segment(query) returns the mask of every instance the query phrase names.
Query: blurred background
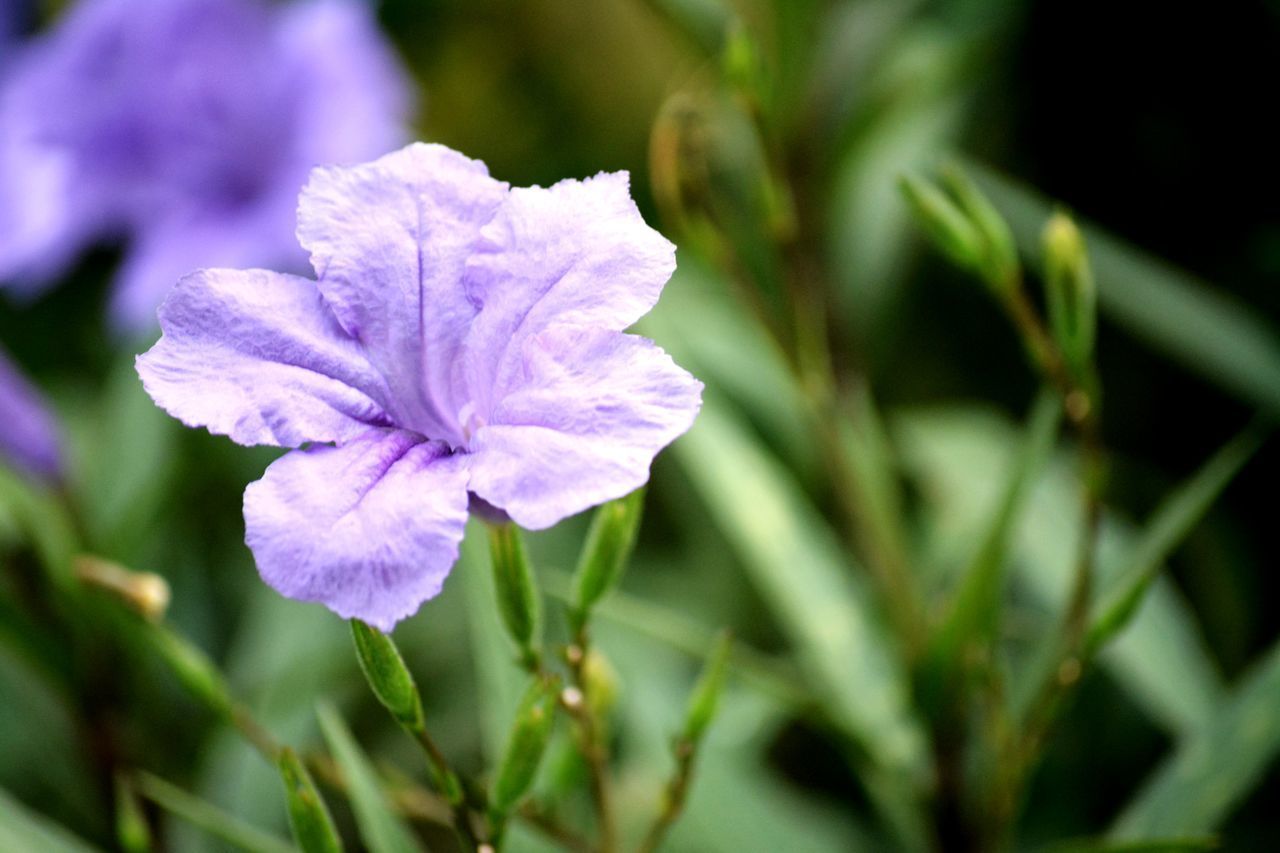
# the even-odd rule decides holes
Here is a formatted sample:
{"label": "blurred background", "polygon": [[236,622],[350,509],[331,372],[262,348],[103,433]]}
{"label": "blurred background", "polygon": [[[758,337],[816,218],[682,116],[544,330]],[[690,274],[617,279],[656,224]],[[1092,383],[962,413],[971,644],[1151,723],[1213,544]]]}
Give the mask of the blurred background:
{"label": "blurred background", "polygon": [[[911,702],[886,686],[883,709],[855,718],[854,728],[885,749],[854,744],[813,679],[804,608],[821,604],[812,562],[859,574],[829,471],[818,452],[788,351],[806,348],[770,326],[768,235],[781,214],[822,260],[812,279],[839,383],[873,393],[894,455],[889,468],[901,488],[903,537],[926,586],[942,595],[977,543],[1038,384],[1015,335],[983,289],[922,240],[898,192],[899,176],[956,161],[979,181],[1032,255],[1045,217],[1060,204],[1083,222],[1099,283],[1108,552],[1123,554],[1164,496],[1257,414],[1280,415],[1280,223],[1274,155],[1280,142],[1266,106],[1279,80],[1280,6],[1261,2],[1191,7],[987,0],[594,0],[386,0],[376,8],[381,27],[418,87],[415,137],[456,147],[516,186],[625,169],[645,218],[678,243],[680,268],[642,329],[709,386],[703,422],[656,462],[637,556],[595,629],[618,680],[614,739],[624,827],[641,827],[670,768],[667,743],[713,631],[731,626],[747,660],[729,688],[669,850],[882,850],[902,839],[886,826],[876,768],[913,735]],[[98,244],[55,287],[32,301],[0,297],[0,342],[48,397],[65,428],[68,480],[81,547],[171,583],[170,622],[213,656],[263,721],[290,744],[317,744],[315,701],[333,700],[371,756],[402,773],[421,776],[417,758],[366,691],[341,621],[320,607],[282,600],[260,582],[242,538],[241,492],[276,454],[183,428],[152,405],[133,374],[132,359],[151,339],[114,334],[103,320],[119,248]],[[1082,683],[1031,780],[1016,833],[1018,850],[1105,833],[1186,743],[1234,744],[1203,733],[1279,637],[1276,521],[1280,450],[1265,445],[1171,557],[1154,603]],[[101,645],[79,688],[67,689],[39,663],[62,656],[60,633],[43,631],[22,584],[6,576],[0,586],[0,788],[104,848],[115,844],[93,738],[108,738],[110,759],[160,775],[250,823],[288,837],[275,772],[180,689],[159,664],[125,643]],[[395,632],[424,693],[429,724],[461,769],[479,772],[503,741],[520,682],[491,610],[483,536],[472,534],[445,591]],[[1014,646],[1054,624],[1072,547],[1072,473],[1065,457],[1047,466],[1016,528],[1005,640]],[[1227,850],[1268,850],[1280,836],[1280,691],[1272,679],[1249,748],[1217,755],[1224,794],[1192,836],[1219,833]],[[529,539],[553,611],[587,524],[576,518]],[[845,649],[854,704],[893,642],[880,618]],[[573,754],[561,743],[538,784],[564,793],[567,815],[589,815]],[[226,849],[201,829],[156,812],[164,850]],[[0,491],[0,560],[16,577],[36,558],[6,515]],[[794,208],[752,188],[765,162],[785,163]],[[32,8],[17,42],[52,24],[64,3]],[[541,849],[536,835],[522,830],[512,849]],[[340,825],[351,827],[350,809],[330,796]]]}

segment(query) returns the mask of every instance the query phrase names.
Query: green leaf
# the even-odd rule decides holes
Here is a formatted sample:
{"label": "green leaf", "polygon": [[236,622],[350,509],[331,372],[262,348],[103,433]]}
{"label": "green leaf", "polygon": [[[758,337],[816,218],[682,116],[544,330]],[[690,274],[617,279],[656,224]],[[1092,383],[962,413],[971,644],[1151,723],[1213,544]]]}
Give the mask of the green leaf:
{"label": "green leaf", "polygon": [[833,532],[786,472],[712,394],[708,395],[695,427],[673,447],[692,482],[796,650],[802,666],[832,720],[867,752],[874,766],[885,773],[900,818],[899,830],[915,844],[923,843],[910,791],[924,772],[924,736],[909,704],[905,664],[894,654],[894,640],[883,627],[862,574],[849,565]]}
{"label": "green leaf", "polygon": [[1165,561],[1198,523],[1221,493],[1262,444],[1270,431],[1269,427],[1258,424],[1248,428],[1220,450],[1189,480],[1168,496],[1156,510],[1135,546],[1133,559],[1102,597],[1089,630],[1088,649],[1099,649],[1129,624]]}
{"label": "green leaf", "polygon": [[326,803],[316,786],[307,768],[291,748],[286,747],[281,750],[276,761],[284,787],[290,827],[294,837],[305,853],[341,853],[343,846]]}
{"label": "green leaf", "polygon": [[[1004,419],[978,408],[949,407],[900,414],[894,423],[894,434],[904,462],[925,498],[927,553],[938,555],[964,553],[977,547],[974,538],[1000,499],[998,484],[1006,480],[1017,444],[1015,428]],[[1185,731],[1211,718],[1225,692],[1191,612],[1170,583],[1157,578],[1145,604],[1129,628],[1101,655],[1100,663],[1151,718],[1173,734]],[[1010,556],[1015,568],[1014,582],[1026,590],[1029,599],[1049,611],[1060,612],[1068,595],[1079,528],[1080,503],[1076,464],[1065,455],[1054,458],[1035,484],[1012,540]],[[1132,527],[1104,513],[1098,565],[1100,587],[1105,589],[1120,570],[1132,563],[1136,537]]]}
{"label": "green leaf", "polygon": [[[1255,311],[1192,276],[1123,243],[1099,228],[1082,223],[1097,283],[1099,307],[1115,321],[1189,369],[1273,416],[1280,416],[1280,334]],[[1040,195],[993,170],[974,164],[967,164],[982,187],[1008,219],[1021,250],[1029,256],[1040,257],[1039,232],[1054,206]]]}
{"label": "green leaf", "polygon": [[1218,849],[1219,845],[1217,839],[1210,837],[1189,837],[1187,838],[1166,838],[1127,842],[1102,839],[1089,839],[1052,844],[1042,849],[1044,853],[1194,853]]}
{"label": "green leaf", "polygon": [[394,813],[384,794],[373,766],[357,743],[335,708],[326,702],[320,702],[316,710],[322,731],[335,760],[343,771],[348,784],[348,792],[362,840],[372,853],[402,853],[421,850],[412,833]]}
{"label": "green leaf", "polygon": [[1116,840],[1131,840],[1210,833],[1216,830],[1259,781],[1280,750],[1280,643],[1276,644],[1246,675],[1212,717],[1186,734],[1180,741],[1173,755],[1163,762],[1116,821],[1109,835]]}
{"label": "green leaf", "polygon": [[937,686],[961,656],[965,645],[972,639],[990,640],[994,635],[1000,620],[1006,584],[1005,569],[1016,522],[1020,519],[1030,488],[1052,452],[1061,419],[1061,409],[1056,393],[1046,390],[1038,396],[1032,410],[1017,460],[1009,469],[997,504],[985,526],[977,548],[965,569],[945,620],[934,635],[924,666],[924,681],[928,688]]}
{"label": "green leaf", "polygon": [[229,844],[248,853],[296,853],[296,848],[281,839],[243,822],[214,805],[156,776],[141,771],[132,779],[134,787],[138,793],[175,815]]}
{"label": "green leaf", "polygon": [[0,850],[13,851],[39,851],[43,853],[94,853],[97,849],[77,837],[68,830],[44,816],[29,809],[0,788]]}

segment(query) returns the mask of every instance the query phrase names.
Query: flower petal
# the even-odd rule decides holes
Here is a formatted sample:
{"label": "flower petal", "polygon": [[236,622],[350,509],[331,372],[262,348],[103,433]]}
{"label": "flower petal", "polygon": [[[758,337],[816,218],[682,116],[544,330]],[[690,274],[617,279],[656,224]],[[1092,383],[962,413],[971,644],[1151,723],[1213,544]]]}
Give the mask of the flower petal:
{"label": "flower petal", "polygon": [[497,404],[488,425],[481,427],[470,442],[473,451],[471,489],[481,497],[506,511],[520,526],[539,530],[596,504],[625,495],[648,481],[650,464],[656,453],[689,428],[699,409],[702,384],[678,366],[660,348],[645,338],[602,330],[557,325],[527,340],[522,350],[522,386]]}
{"label": "flower petal", "polygon": [[285,597],[322,603],[344,618],[359,618],[386,632],[438,592],[457,557],[467,518],[467,457],[449,454],[447,446],[401,430],[373,430],[341,447],[319,446],[286,454],[268,468],[262,480],[250,484],[245,493],[246,539],[264,580]]}
{"label": "flower petal", "polygon": [[10,362],[5,353],[0,349],[0,414],[0,461],[6,459],[25,471],[46,480],[56,480],[61,474],[60,442],[57,426],[38,393]]}
{"label": "flower petal", "polygon": [[548,189],[538,187],[513,189],[491,223],[483,229],[481,241],[467,265],[467,291],[481,309],[468,340],[467,379],[473,404],[483,414],[501,399],[519,368],[524,340],[553,324],[580,325],[620,332],[644,315],[655,303],[675,267],[674,246],[644,222],[630,196],[628,174],[602,174],[585,181],[565,180]]}
{"label": "flower petal", "polygon": [[506,193],[506,185],[490,178],[484,165],[439,145],[415,144],[368,164],[350,168],[317,168],[299,199],[298,239],[311,253],[320,288],[345,330],[367,346],[372,361],[383,371],[398,405],[393,415],[397,424],[457,445],[461,437],[451,383],[452,365],[475,310],[462,285],[463,267],[481,226],[488,221]]}
{"label": "flower petal", "polygon": [[158,405],[190,426],[202,426],[242,444],[264,444],[293,447],[308,441],[342,441],[365,432],[371,425],[388,426],[386,385],[355,342],[340,327],[311,280],[264,271],[204,270],[183,278],[159,310],[163,337],[151,350],[138,358],[137,369],[147,390]]}

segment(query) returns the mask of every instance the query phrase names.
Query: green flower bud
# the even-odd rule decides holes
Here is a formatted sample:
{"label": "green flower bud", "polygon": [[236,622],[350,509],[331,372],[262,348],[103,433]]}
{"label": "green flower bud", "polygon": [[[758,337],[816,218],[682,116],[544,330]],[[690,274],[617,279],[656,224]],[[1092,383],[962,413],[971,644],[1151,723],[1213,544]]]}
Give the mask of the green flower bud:
{"label": "green flower bud", "polygon": [[682,740],[689,744],[696,744],[702,737],[716,714],[725,679],[733,635],[725,629],[718,636],[707,658],[702,672],[690,698],[685,717]]}
{"label": "green flower bud", "polygon": [[162,620],[170,601],[170,589],[166,579],[153,573],[133,571],[113,562],[92,555],[80,555],[75,558],[74,566],[77,577],[83,582],[113,595],[122,603],[143,617],[154,622]]}
{"label": "green flower bud", "polygon": [[1058,211],[1048,221],[1042,235],[1045,282],[1051,327],[1055,338],[1069,366],[1077,376],[1085,376],[1092,358],[1096,332],[1096,290],[1082,234],[1069,216]]}
{"label": "green flower bud", "polygon": [[998,292],[1003,292],[1016,285],[1021,277],[1020,265],[1013,235],[1006,221],[965,173],[953,164],[942,170],[943,185],[981,236],[985,245],[982,269],[984,279]]}
{"label": "green flower bud", "polygon": [[413,728],[421,725],[423,718],[421,699],[413,678],[406,666],[394,642],[389,636],[359,620],[351,619],[350,626],[360,665],[374,693],[400,724]]}
{"label": "green flower bud", "polygon": [[559,687],[555,680],[538,677],[533,681],[522,697],[506,747],[495,776],[490,796],[490,809],[499,820],[509,813],[531,786],[553,730]]}
{"label": "green flower bud", "polygon": [[278,759],[278,767],[285,789],[290,824],[295,841],[304,853],[338,853],[343,847],[328,809],[306,768],[293,750],[286,747],[281,752]]}
{"label": "green flower bud", "polygon": [[914,215],[938,248],[960,267],[973,271],[983,271],[986,255],[986,249],[983,237],[976,226],[957,205],[934,185],[912,176],[904,175],[900,180],[900,188]]}
{"label": "green flower bud", "polygon": [[585,625],[592,609],[618,582],[633,549],[643,510],[644,492],[642,487],[623,498],[604,504],[596,511],[582,551],[573,581],[572,606],[570,617],[573,630],[578,632]]}
{"label": "green flower bud", "polygon": [[537,647],[540,618],[540,601],[532,568],[519,529],[512,523],[490,525],[490,550],[498,608],[505,627],[518,648],[526,665],[534,664],[538,659]]}
{"label": "green flower bud", "polygon": [[581,677],[589,712],[598,720],[605,720],[615,705],[619,692],[619,679],[616,671],[605,656],[593,648],[585,656],[581,669]]}

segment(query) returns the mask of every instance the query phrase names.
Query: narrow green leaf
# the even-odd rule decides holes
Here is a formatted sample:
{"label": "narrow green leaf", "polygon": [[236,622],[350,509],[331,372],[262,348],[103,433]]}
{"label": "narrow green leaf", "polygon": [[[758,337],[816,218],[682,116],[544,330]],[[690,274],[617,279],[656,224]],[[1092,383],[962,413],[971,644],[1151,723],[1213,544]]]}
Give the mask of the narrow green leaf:
{"label": "narrow green leaf", "polygon": [[114,781],[115,801],[115,838],[121,849],[127,853],[149,853],[152,849],[152,840],[151,831],[134,786],[125,776],[118,773]]}
{"label": "narrow green leaf", "polygon": [[1154,513],[1135,546],[1132,561],[1111,584],[1094,610],[1095,616],[1090,627],[1087,644],[1091,652],[1100,649],[1127,626],[1141,605],[1147,591],[1159,573],[1164,562],[1199,522],[1225,488],[1260,447],[1270,432],[1269,426],[1255,423],[1212,456],[1199,471],[1166,498]]}
{"label": "narrow green leaf", "polygon": [[977,548],[963,574],[944,621],[932,638],[922,670],[925,701],[936,701],[944,679],[950,675],[970,640],[990,641],[1000,621],[1011,541],[1032,484],[1041,472],[1053,448],[1062,413],[1057,394],[1047,388],[1037,397],[1028,420],[1020,452],[1004,479],[1001,494],[978,541]]}
{"label": "narrow green leaf", "polygon": [[152,647],[164,660],[174,674],[186,689],[216,713],[229,719],[235,705],[224,677],[217,667],[201,649],[166,626],[146,624],[146,635]]}
{"label": "narrow green leaf", "polygon": [[[972,548],[974,532],[982,529],[1000,498],[998,485],[1013,463],[1016,432],[1011,424],[987,411],[959,406],[905,413],[896,418],[894,434],[905,465],[927,500],[925,507],[927,553],[949,555]],[[1103,652],[1100,661],[1121,688],[1162,727],[1177,734],[1212,718],[1225,691],[1190,609],[1166,580],[1157,579],[1145,604],[1128,630]],[[1011,543],[1010,557],[1017,572],[1013,580],[1025,589],[1029,599],[1053,613],[1065,606],[1077,547],[1080,507],[1077,465],[1067,455],[1054,456],[1035,484]],[[1100,587],[1106,589],[1114,576],[1130,563],[1137,538],[1131,526],[1104,513],[1098,564]]]}
{"label": "narrow green leaf", "polygon": [[373,766],[357,743],[339,714],[329,703],[321,702],[316,709],[322,732],[335,760],[342,769],[348,784],[348,792],[362,840],[372,853],[401,853],[421,850],[411,832],[394,813],[384,794]]}
{"label": "narrow green leaf", "polygon": [[901,818],[897,830],[913,847],[922,845],[923,834],[911,791],[924,772],[924,736],[918,721],[910,709],[905,664],[893,653],[894,641],[882,624],[862,574],[849,566],[831,529],[786,472],[714,396],[708,394],[695,427],[673,447],[687,474],[798,654],[799,660],[831,719],[854,739],[891,781],[887,788]]}
{"label": "narrow green leaf", "polygon": [[644,492],[642,487],[623,498],[604,504],[596,510],[584,544],[574,578],[572,607],[570,613],[572,627],[576,632],[585,625],[593,608],[618,582],[633,549],[643,510]]}
{"label": "narrow green leaf", "polygon": [[505,627],[525,661],[535,661],[538,656],[537,646],[541,615],[541,606],[532,566],[525,548],[520,530],[514,523],[489,524],[490,551],[497,605]]}
{"label": "narrow green leaf", "polygon": [[133,780],[138,793],[175,815],[229,844],[248,853],[296,853],[296,849],[283,840],[243,822],[207,801],[195,796],[164,780],[148,773],[138,773]]}
{"label": "narrow green leaf", "polygon": [[285,790],[290,825],[295,839],[305,853],[338,853],[343,849],[341,841],[326,803],[315,785],[310,773],[294,751],[287,747],[282,749],[277,760],[278,767]]}
{"label": "narrow green leaf", "polygon": [[30,809],[0,788],[0,850],[25,851],[39,851],[43,853],[94,853],[98,849],[80,839],[60,825]]}
{"label": "narrow green leaf", "polygon": [[1042,849],[1044,853],[1193,853],[1218,849],[1219,843],[1215,837],[1188,837],[1186,838],[1167,838],[1138,841],[1115,841],[1104,839],[1090,839],[1052,844]]}
{"label": "narrow green leaf", "polygon": [[1182,737],[1173,755],[1163,762],[1115,822],[1109,836],[1118,841],[1213,833],[1261,779],[1280,751],[1280,645],[1276,643],[1233,689],[1228,698],[1211,718]]}
{"label": "narrow green leaf", "polygon": [[413,727],[422,724],[423,712],[420,696],[413,678],[406,666],[393,640],[377,629],[357,619],[351,619],[350,625],[359,663],[374,693],[397,721],[407,726]]}
{"label": "narrow green leaf", "polygon": [[[1280,333],[1256,312],[1203,282],[1112,237],[1102,229],[1082,223],[1095,273],[1100,308],[1117,322],[1182,365],[1275,417],[1280,417]],[[1039,231],[1054,206],[1037,193],[992,170],[976,164],[966,164],[978,182],[1008,219],[1021,250],[1032,258],[1040,256]]]}

